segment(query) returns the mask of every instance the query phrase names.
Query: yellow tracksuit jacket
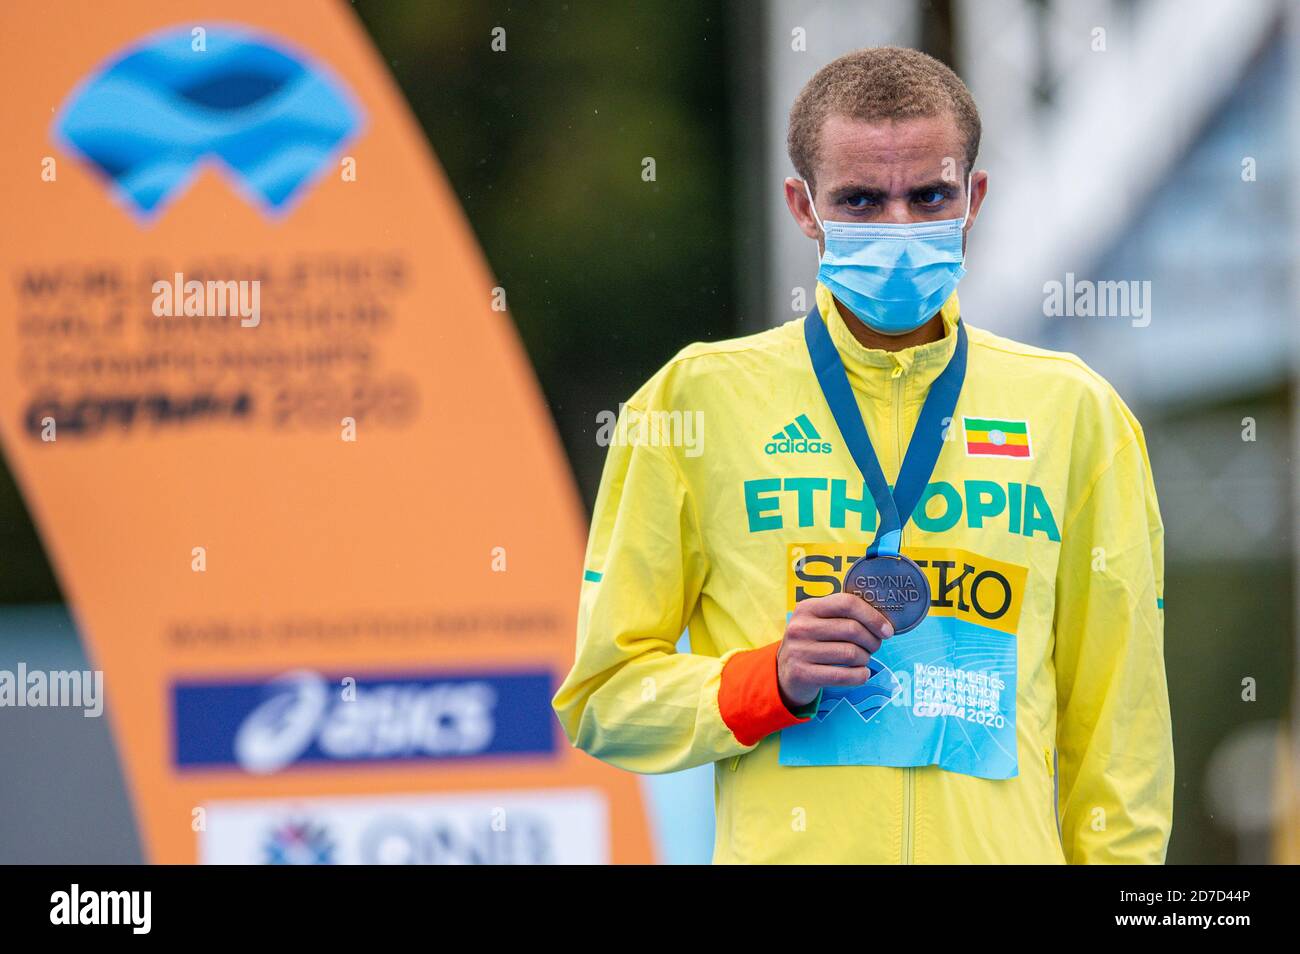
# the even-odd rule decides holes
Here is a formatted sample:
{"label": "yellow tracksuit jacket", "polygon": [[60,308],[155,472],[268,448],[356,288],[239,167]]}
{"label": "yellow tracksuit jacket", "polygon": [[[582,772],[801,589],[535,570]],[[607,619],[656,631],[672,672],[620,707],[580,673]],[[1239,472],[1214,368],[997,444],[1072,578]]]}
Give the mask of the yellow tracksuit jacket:
{"label": "yellow tracksuit jacket", "polygon": [[[927,390],[954,350],[957,297],[945,303],[943,340],[893,353],[865,348],[851,335],[825,286],[817,286],[819,313],[749,337],[686,347],[622,406],[595,506],[580,600],[576,662],[552,701],[571,743],[610,764],[646,774],[715,763],[716,863],[1162,863],[1171,826],[1173,757],[1163,653],[1163,530],[1141,426],[1111,387],[1075,356],[1029,347],[969,326],[968,373],[933,476],[903,536],[903,550],[923,567],[931,585],[930,635],[920,629],[888,639],[876,659],[895,647],[873,698],[824,699],[791,714],[776,691],[776,650],[797,601],[837,592],[845,569],[874,538],[876,510],[818,387],[804,343],[803,321],[826,320],[886,476],[895,479]],[[674,651],[683,628],[689,631],[691,653]]]}

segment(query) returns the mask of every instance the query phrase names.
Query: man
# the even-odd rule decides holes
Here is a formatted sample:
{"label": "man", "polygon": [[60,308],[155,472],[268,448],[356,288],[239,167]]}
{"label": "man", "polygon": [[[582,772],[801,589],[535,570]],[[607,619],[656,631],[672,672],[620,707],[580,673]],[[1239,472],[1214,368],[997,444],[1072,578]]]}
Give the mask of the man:
{"label": "man", "polygon": [[[626,403],[624,419],[700,412],[709,436],[704,452],[688,455],[650,434],[611,447],[596,503],[580,605],[577,659],[553,703],[572,743],[611,764],[650,774],[715,762],[718,862],[959,863],[1161,863],[1171,825],[1172,743],[1163,658],[1163,531],[1141,427],[1111,387],[1075,356],[1028,347],[965,324],[954,290],[964,271],[965,241],[987,194],[988,175],[974,170],[981,125],[969,91],[947,67],[916,51],[881,47],[848,54],[819,71],[798,96],[790,116],[789,153],[799,177],[785,180],[785,197],[796,223],[821,250],[815,308],[806,317],[751,337],[686,347]],[[692,652],[674,651],[686,627]]]}

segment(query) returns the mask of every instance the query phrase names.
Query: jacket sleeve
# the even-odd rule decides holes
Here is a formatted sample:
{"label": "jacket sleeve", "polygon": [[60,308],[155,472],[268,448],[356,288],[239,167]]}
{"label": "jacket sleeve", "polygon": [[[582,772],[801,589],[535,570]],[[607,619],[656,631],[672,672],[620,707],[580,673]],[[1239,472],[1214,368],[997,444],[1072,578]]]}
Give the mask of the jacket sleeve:
{"label": "jacket sleeve", "polygon": [[1058,807],[1065,858],[1070,863],[1164,863],[1171,826],[1174,765],[1170,714],[1163,653],[1163,529],[1142,431],[1132,420],[1128,438],[1094,477],[1068,513],[1062,531],[1062,553],[1058,571],[1054,655],[1058,704]]}
{"label": "jacket sleeve", "polygon": [[[622,768],[643,773],[672,772],[747,752],[765,735],[805,719],[788,712],[777,689],[776,653],[779,641],[757,649],[734,649],[719,657],[676,652],[676,645],[699,600],[708,568],[696,508],[671,449],[654,443],[633,444],[616,441],[610,447],[594,510],[579,605],[576,661],[552,702],[570,742],[593,756]],[[629,404],[623,408],[623,418],[643,413]]]}

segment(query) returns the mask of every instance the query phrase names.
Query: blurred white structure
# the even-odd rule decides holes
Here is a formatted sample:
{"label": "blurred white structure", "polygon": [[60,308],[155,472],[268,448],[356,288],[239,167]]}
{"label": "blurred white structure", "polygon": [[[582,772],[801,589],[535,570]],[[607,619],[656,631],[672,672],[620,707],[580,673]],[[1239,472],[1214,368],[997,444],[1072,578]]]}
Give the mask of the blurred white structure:
{"label": "blurred white structure", "polygon": [[[1070,0],[952,0],[956,64],[980,105],[984,128],[979,166],[990,171],[990,192],[969,246],[969,273],[959,293],[972,322],[1018,339],[1114,354],[1101,369],[1137,401],[1182,399],[1208,387],[1228,390],[1286,376],[1289,355],[1276,344],[1288,334],[1288,313],[1278,295],[1257,294],[1247,286],[1264,245],[1257,231],[1264,226],[1275,249],[1295,252],[1296,236],[1283,201],[1291,167],[1284,147],[1286,67],[1278,65],[1271,120],[1227,133],[1207,160],[1187,167],[1196,145],[1257,66],[1272,53],[1281,61],[1286,0]],[[849,50],[871,45],[920,45],[922,3],[909,0],[877,2],[768,0],[764,106],[767,122],[764,214],[769,235],[769,324],[791,318],[791,289],[811,284],[816,249],[794,228],[781,196],[780,181],[793,173],[784,147],[788,110],[801,85],[823,64]],[[1132,325],[1123,318],[1056,318],[1070,328],[1050,329],[1043,311],[1045,283],[1068,278],[1153,281],[1152,319],[1141,335],[1113,336],[1107,325]],[[1155,261],[1113,261],[1114,275],[1094,271],[1139,231],[1155,229],[1173,246],[1158,248]],[[1195,186],[1183,197],[1193,205],[1161,210],[1153,201],[1182,178]],[[1225,298],[1247,295],[1230,316],[1215,308],[1197,308],[1208,290]],[[1216,227],[1216,213],[1240,213],[1245,237]],[[1146,359],[1158,356],[1161,374],[1149,374]],[[1275,138],[1259,142],[1256,131]]]}

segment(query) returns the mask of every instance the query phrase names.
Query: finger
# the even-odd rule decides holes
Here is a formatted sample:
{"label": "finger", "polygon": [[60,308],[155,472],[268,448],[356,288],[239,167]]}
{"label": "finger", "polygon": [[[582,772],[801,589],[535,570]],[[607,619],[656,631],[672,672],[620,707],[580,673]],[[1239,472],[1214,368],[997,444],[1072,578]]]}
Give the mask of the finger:
{"label": "finger", "polygon": [[873,633],[856,620],[842,617],[820,618],[814,624],[810,624],[807,629],[807,635],[811,642],[842,643],[852,643],[871,653],[879,651],[882,641],[880,637]]}
{"label": "finger", "polygon": [[887,617],[863,598],[851,593],[839,593],[816,600],[809,608],[814,614],[823,618],[841,617],[853,619],[882,638],[887,638],[893,635],[893,627]]}
{"label": "finger", "polygon": [[812,665],[807,668],[806,672],[802,674],[807,681],[820,686],[857,687],[863,685],[871,678],[873,672],[867,667],[830,666]]}
{"label": "finger", "polygon": [[801,653],[803,661],[811,664],[856,667],[865,667],[869,662],[873,651],[851,641],[809,642]]}

